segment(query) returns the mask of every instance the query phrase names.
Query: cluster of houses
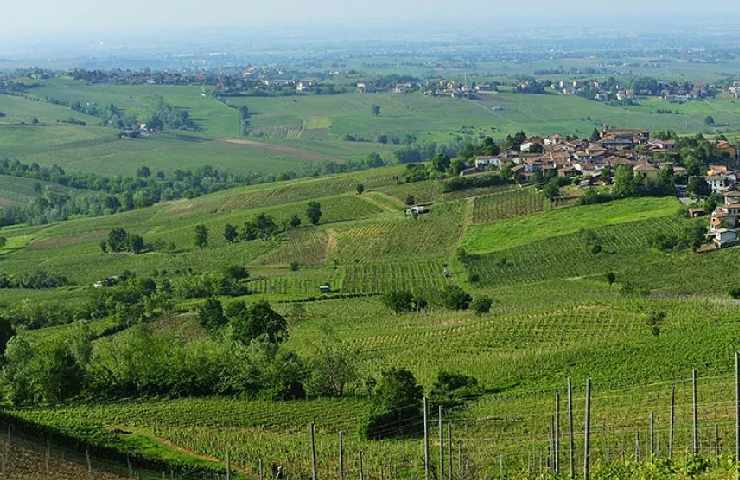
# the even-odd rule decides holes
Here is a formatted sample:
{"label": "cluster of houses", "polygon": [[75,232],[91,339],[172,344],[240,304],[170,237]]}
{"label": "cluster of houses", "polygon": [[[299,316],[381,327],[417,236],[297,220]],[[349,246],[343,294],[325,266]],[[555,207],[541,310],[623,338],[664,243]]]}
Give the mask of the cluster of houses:
{"label": "cluster of houses", "polygon": [[[514,174],[522,181],[529,181],[538,175],[572,177],[581,176],[583,186],[605,184],[609,181],[609,173],[622,164],[649,178],[657,178],[660,169],[663,165],[654,159],[658,152],[674,152],[677,144],[672,140],[651,139],[649,131],[640,129],[606,129],[601,132],[599,139],[567,139],[556,134],[548,137],[529,137],[516,149],[509,149],[496,156],[483,156],[475,158],[473,166],[463,171],[461,175],[469,175],[489,169],[510,166]],[[678,175],[687,173],[683,167],[673,165],[674,173]],[[737,158],[737,153],[733,152],[733,158]]]}
{"label": "cluster of houses", "polygon": [[[714,191],[724,197],[724,202],[713,211],[710,218],[710,225],[708,237],[716,247],[721,248],[736,245],[740,242],[740,191],[736,190],[737,184],[737,177],[735,172],[729,170],[723,166],[711,166],[707,178],[708,183],[713,179],[717,179],[721,178],[721,185]],[[715,187],[713,184],[713,191]]]}
{"label": "cluster of houses", "polygon": [[481,95],[496,93],[497,89],[496,85],[491,83],[475,84],[469,85],[465,83],[456,81],[440,80],[441,81],[429,82],[424,89],[424,95],[437,97],[441,96],[445,96],[453,98],[479,99]]}
{"label": "cluster of houses", "polygon": [[684,103],[691,100],[708,98],[714,96],[714,89],[705,85],[701,82],[670,82],[656,81],[648,87],[643,86],[637,90],[612,79],[607,81],[597,80],[561,80],[550,85],[552,89],[564,95],[577,95],[601,102],[624,102],[634,99],[638,96],[657,96],[668,102],[675,103]]}
{"label": "cluster of houses", "polygon": [[738,99],[740,96],[740,83],[739,81],[735,81],[729,86],[728,91],[729,95],[733,97],[734,99]]}
{"label": "cluster of houses", "polygon": [[[686,175],[686,170],[665,160],[671,156],[656,154],[674,152],[677,147],[673,140],[651,139],[649,131],[638,129],[606,129],[601,131],[599,140],[581,139],[566,139],[558,135],[546,137],[529,137],[516,149],[508,149],[495,156],[480,156],[475,158],[473,166],[461,172],[462,177],[494,168],[502,168],[508,166],[520,181],[531,181],[538,175],[572,177],[581,177],[580,186],[607,185],[611,180],[608,175],[618,166],[628,166],[636,174],[652,179],[657,179],[661,168],[670,164],[675,175]],[[738,173],[726,165],[711,165],[704,177],[712,192],[723,197],[725,201],[711,214],[708,238],[719,248],[740,244],[740,193],[738,189]],[[740,165],[740,149],[727,141],[718,139],[713,148],[724,154],[730,164]],[[699,216],[705,213],[700,209],[693,209],[692,215]],[[410,211],[406,214],[419,213]]]}

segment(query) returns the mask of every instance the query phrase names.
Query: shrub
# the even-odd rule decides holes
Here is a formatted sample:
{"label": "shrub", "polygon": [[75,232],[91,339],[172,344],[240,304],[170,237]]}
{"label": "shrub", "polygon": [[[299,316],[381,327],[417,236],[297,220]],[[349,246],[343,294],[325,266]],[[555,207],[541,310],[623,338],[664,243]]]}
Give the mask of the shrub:
{"label": "shrub", "polygon": [[734,299],[740,299],[740,287],[738,287],[730,290],[730,296]]}
{"label": "shrub", "polygon": [[493,300],[489,298],[485,297],[482,297],[475,299],[472,305],[474,311],[479,315],[486,314],[484,313],[489,313],[491,308],[493,304]]}
{"label": "shrub", "polygon": [[472,297],[458,286],[455,285],[449,286],[442,292],[441,299],[444,306],[451,310],[466,310],[469,308]]}

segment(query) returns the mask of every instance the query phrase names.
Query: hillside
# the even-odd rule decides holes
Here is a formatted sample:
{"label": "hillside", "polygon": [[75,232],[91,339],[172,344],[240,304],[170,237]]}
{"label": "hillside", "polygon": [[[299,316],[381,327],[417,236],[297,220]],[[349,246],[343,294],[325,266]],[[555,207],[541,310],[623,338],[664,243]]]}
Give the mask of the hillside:
{"label": "hillside", "polygon": [[[0,229],[13,248],[0,257],[0,272],[17,275],[42,270],[69,278],[68,286],[47,290],[4,290],[2,303],[79,306],[97,294],[92,283],[127,271],[160,284],[165,278],[174,285],[173,309],[147,327],[153,341],[150,357],[177,355],[185,366],[197,360],[195,348],[221,349],[192,314],[204,299],[181,297],[179,287],[192,278],[216,274],[235,264],[249,269],[249,295],[219,297],[226,306],[242,299],[251,305],[264,298],[289,320],[290,337],[283,347],[308,360],[339,339],[358,361],[358,374],[347,397],[275,402],[221,395],[167,401],[144,397],[134,401],[101,401],[17,410],[12,413],[80,439],[153,458],[168,458],[176,451],[225,462],[227,450],[233,468],[252,474],[258,461],[283,463],[304,477],[310,468],[305,429],[308,422],[317,422],[320,470],[325,477],[336,470],[337,432],[346,431],[348,459],[363,451],[366,469],[397,468],[409,475],[420,470],[417,438],[378,442],[361,439],[360,426],[371,408],[363,379],[377,376],[389,366],[409,368],[428,393],[440,371],[462,372],[479,380],[486,393],[449,413],[456,441],[470,467],[495,472],[499,453],[506,456],[507,469],[536,468],[536,459],[547,446],[548,422],[543,419],[557,389],[562,392],[569,377],[577,387],[574,401],[581,406],[585,378],[591,377],[594,387],[595,459],[616,454],[635,430],[646,432],[649,411],[657,411],[663,440],[672,382],[679,384],[677,443],[688,445],[690,369],[698,367],[701,378],[701,420],[704,452],[713,447],[715,424],[724,449],[730,446],[732,353],[738,341],[739,306],[726,294],[736,283],[737,248],[699,256],[687,250],[668,253],[649,247],[655,233],[679,231],[689,220],[676,217],[678,202],[670,197],[626,199],[605,204],[544,209],[527,196],[525,205],[500,218],[495,202],[519,206],[522,193],[504,187],[444,193],[434,181],[398,185],[399,167],[357,173],[237,188],[197,198],[164,203],[126,213],[41,226]],[[268,240],[227,242],[222,235],[226,224],[241,226],[265,212],[279,224],[297,215],[302,225]],[[135,329],[120,329],[116,314],[87,323],[99,353],[147,338]],[[114,227],[122,227],[161,247],[140,255],[101,252],[100,244]],[[474,296],[494,299],[490,314],[448,310],[437,297],[448,285],[460,285]],[[428,311],[394,314],[377,295],[405,288],[430,299]],[[21,334],[39,348],[79,334],[79,324],[62,324]],[[414,219],[403,216],[403,199],[411,193],[433,202],[432,213]],[[199,250],[193,243],[195,226],[202,224],[209,229],[208,247]],[[307,206],[319,201],[323,215],[315,227],[307,220]],[[126,360],[147,385],[145,357]],[[332,294],[320,300],[319,284],[330,283]],[[656,336],[653,312],[662,312]],[[615,273],[616,285],[607,283],[607,272]],[[178,455],[180,466],[192,461]],[[174,376],[180,365],[168,366]],[[583,421],[579,405],[576,422]]]}

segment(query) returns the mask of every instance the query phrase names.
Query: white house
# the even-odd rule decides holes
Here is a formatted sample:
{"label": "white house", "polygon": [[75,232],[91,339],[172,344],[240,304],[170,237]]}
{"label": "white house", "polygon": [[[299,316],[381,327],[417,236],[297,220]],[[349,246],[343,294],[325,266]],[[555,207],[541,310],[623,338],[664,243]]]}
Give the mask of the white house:
{"label": "white house", "polygon": [[481,169],[492,166],[497,167],[501,167],[501,158],[497,156],[480,156],[475,158],[474,162],[475,168]]}

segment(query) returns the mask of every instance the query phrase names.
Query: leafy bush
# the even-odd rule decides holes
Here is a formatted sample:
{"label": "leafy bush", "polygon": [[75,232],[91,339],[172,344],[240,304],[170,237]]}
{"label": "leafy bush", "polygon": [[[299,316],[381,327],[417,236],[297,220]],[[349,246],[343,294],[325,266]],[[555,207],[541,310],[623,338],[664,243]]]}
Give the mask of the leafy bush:
{"label": "leafy bush", "polygon": [[392,368],[382,372],[381,379],[373,391],[374,408],[363,426],[362,432],[365,437],[369,439],[379,440],[384,438],[401,437],[417,435],[421,428],[421,408],[423,393],[423,388],[418,384],[412,372],[405,369]]}
{"label": "leafy bush", "polygon": [[467,310],[469,307],[472,300],[472,297],[458,286],[454,285],[448,287],[441,292],[441,300],[443,305],[450,310]]}
{"label": "leafy bush", "polygon": [[487,297],[480,297],[475,299],[472,305],[473,310],[479,315],[486,314],[484,313],[489,313],[491,308],[493,304],[493,300]]}

